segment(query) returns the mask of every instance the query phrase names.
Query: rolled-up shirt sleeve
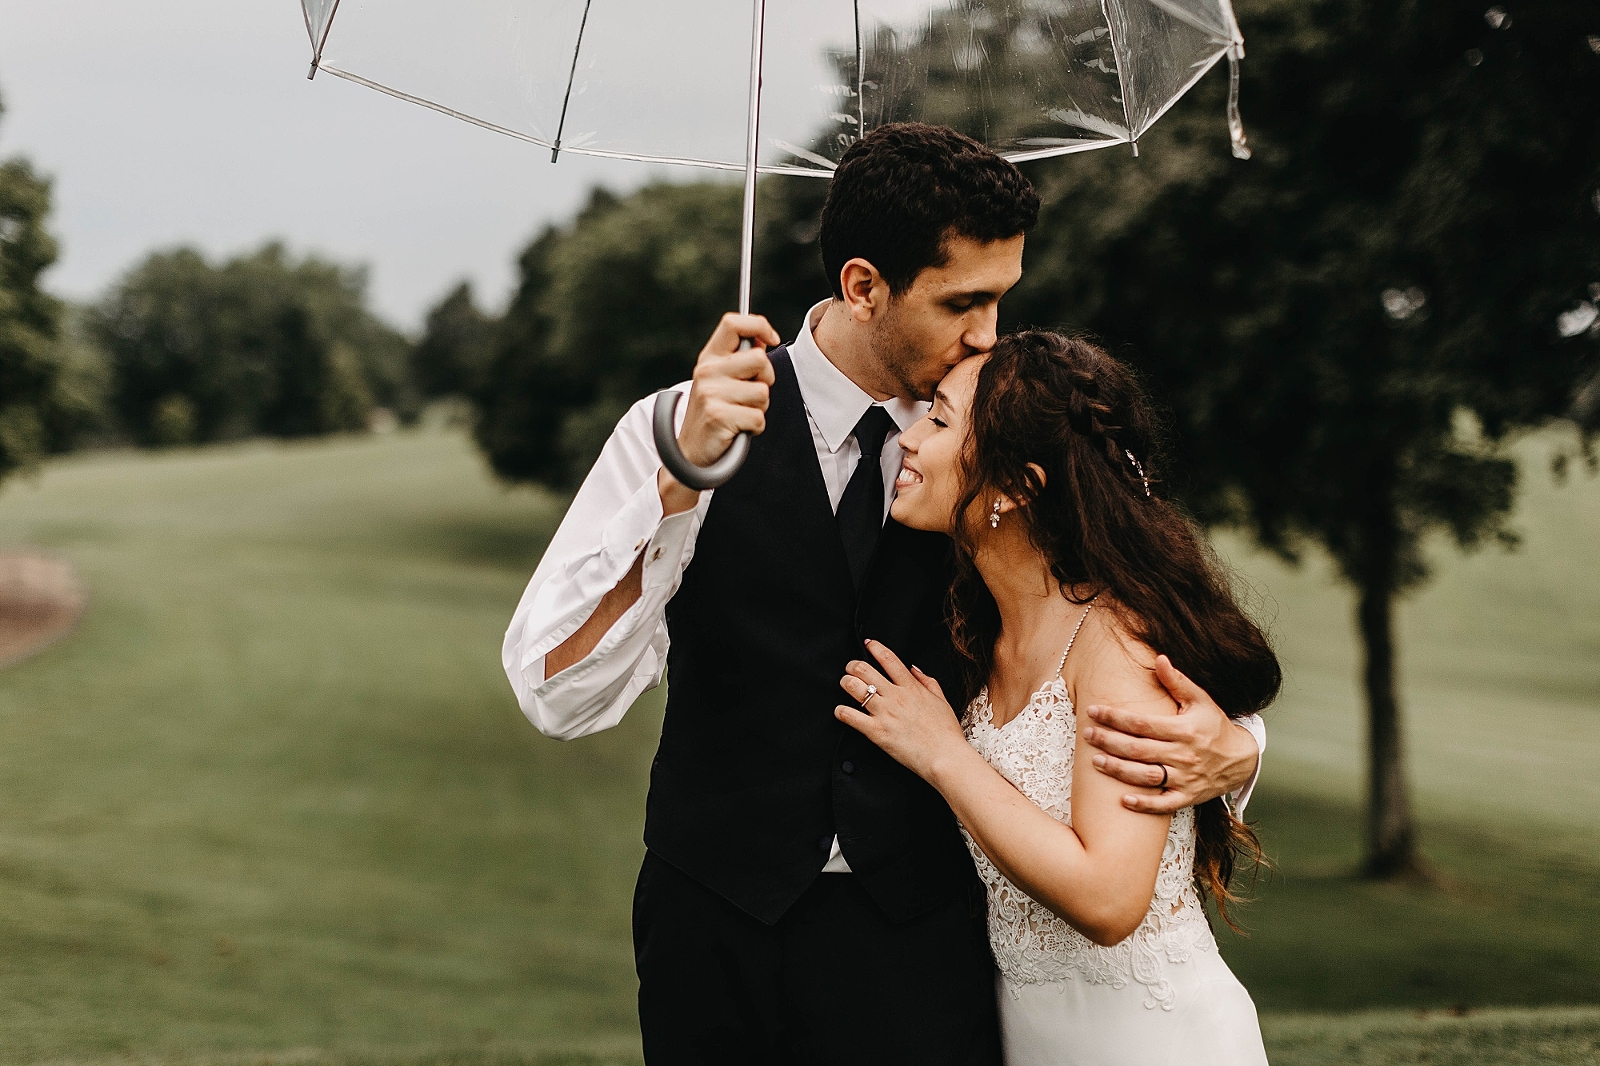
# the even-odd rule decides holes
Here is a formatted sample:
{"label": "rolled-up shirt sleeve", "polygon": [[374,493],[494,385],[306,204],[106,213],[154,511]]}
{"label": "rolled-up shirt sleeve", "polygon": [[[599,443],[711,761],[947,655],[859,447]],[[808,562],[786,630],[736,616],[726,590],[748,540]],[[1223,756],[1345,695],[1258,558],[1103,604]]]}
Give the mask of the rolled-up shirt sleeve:
{"label": "rolled-up shirt sleeve", "polygon": [[1258,746],[1259,756],[1255,772],[1244,786],[1232,796],[1232,806],[1236,816],[1242,819],[1248,802],[1259,779],[1266,749],[1266,723],[1257,713],[1235,719],[1236,724],[1251,734]]}
{"label": "rolled-up shirt sleeve", "polygon": [[[655,478],[660,465],[651,430],[652,396],[634,405],[619,423],[576,496],[521,598],[505,637],[501,659],[522,711],[543,735],[570,740],[615,726],[638,696],[660,683],[664,674],[669,643],[664,611],[693,555],[695,539],[711,493],[703,493],[696,509],[664,517]],[[595,610],[604,596],[623,579],[643,552],[642,593],[586,657],[551,677],[545,677],[545,656],[579,629]]]}

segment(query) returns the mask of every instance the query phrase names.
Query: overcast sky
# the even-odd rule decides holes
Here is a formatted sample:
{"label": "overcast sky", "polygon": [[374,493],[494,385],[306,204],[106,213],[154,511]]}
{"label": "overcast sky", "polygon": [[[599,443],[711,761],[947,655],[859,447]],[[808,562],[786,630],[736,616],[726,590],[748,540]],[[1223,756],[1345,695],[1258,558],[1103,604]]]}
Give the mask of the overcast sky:
{"label": "overcast sky", "polygon": [[54,292],[75,299],[92,298],[151,249],[187,243],[218,257],[253,248],[269,237],[282,237],[294,248],[370,265],[372,298],[379,311],[402,327],[415,328],[428,307],[459,278],[473,279],[484,302],[499,307],[514,280],[514,257],[543,221],[569,216],[596,181],[623,190],[660,175],[683,179],[703,172],[567,155],[554,167],[543,151],[326,75],[307,82],[308,44],[297,0],[0,0],[0,159],[23,154],[55,181],[52,229],[62,243],[62,257],[45,281]]}

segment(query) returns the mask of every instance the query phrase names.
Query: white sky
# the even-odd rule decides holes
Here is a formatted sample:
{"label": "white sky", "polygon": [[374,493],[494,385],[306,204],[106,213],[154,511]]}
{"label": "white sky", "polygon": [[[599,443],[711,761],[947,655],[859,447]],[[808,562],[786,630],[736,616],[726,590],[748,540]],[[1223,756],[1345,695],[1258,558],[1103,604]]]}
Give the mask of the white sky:
{"label": "white sky", "polygon": [[91,299],[152,249],[192,243],[213,256],[233,254],[279,236],[298,252],[312,251],[371,266],[371,294],[377,310],[402,328],[415,328],[428,307],[461,277],[474,280],[481,301],[498,308],[515,280],[514,257],[543,222],[569,216],[597,181],[624,190],[657,176],[694,179],[705,172],[567,155],[554,167],[540,150],[326,75],[306,81],[309,49],[297,0],[0,0],[0,159],[23,154],[55,182],[51,229],[62,242],[62,257],[45,281],[54,292],[73,299]]}

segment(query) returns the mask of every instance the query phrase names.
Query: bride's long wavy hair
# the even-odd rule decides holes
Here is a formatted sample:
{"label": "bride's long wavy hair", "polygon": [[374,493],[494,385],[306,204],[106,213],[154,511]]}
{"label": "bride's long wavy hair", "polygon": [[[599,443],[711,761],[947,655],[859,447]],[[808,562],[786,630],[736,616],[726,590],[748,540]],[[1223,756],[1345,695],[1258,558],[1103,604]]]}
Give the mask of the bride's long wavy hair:
{"label": "bride's long wavy hair", "polygon": [[[1239,606],[1222,566],[1194,525],[1161,491],[1158,424],[1133,371],[1086,339],[1044,331],[1027,331],[1001,338],[977,375],[961,472],[962,489],[955,532],[956,576],[948,606],[955,646],[964,658],[968,696],[989,680],[1000,622],[997,606],[974,564],[987,510],[978,501],[1002,494],[1025,502],[1005,519],[1021,522],[1068,599],[1082,604],[1101,592],[1125,630],[1168,657],[1234,718],[1260,711],[1273,701],[1281,685],[1281,669],[1266,636]],[[1215,899],[1225,921],[1237,860],[1262,860],[1258,838],[1217,799],[1198,807],[1195,879],[1199,890]]]}

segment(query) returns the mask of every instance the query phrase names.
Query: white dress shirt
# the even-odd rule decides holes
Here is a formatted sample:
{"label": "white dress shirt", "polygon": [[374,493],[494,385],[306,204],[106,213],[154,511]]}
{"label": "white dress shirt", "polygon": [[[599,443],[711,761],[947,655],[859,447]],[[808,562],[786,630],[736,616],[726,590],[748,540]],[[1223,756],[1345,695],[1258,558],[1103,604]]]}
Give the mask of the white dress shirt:
{"label": "white dress shirt", "polygon": [[[703,491],[695,509],[664,517],[656,481],[660,463],[652,432],[653,395],[634,404],[620,421],[579,490],[525,590],[505,636],[501,661],[524,713],[542,734],[565,741],[615,727],[638,696],[662,682],[670,642],[664,612],[693,556],[696,537],[715,491]],[[836,508],[861,454],[851,431],[874,399],[842,373],[819,349],[811,332],[828,300],[810,309],[789,349],[831,506]],[[552,677],[545,677],[544,657],[573,634],[592,614],[604,596],[621,581],[643,551],[642,595],[611,627],[588,656]],[[903,455],[897,438],[927,411],[927,403],[895,398],[881,404],[899,429],[885,440],[880,459],[886,519]],[[849,872],[836,838],[825,872]],[[1257,716],[1240,721],[1265,748],[1265,728]],[[1242,813],[1255,779],[1239,793],[1235,807]],[[679,428],[688,404],[679,403]],[[690,382],[673,387],[686,396]]]}

